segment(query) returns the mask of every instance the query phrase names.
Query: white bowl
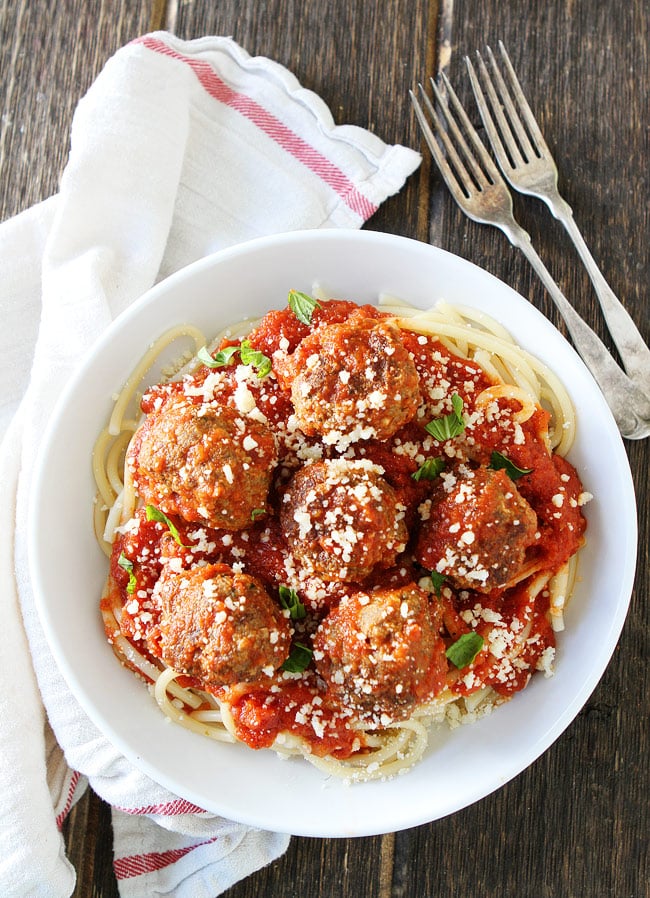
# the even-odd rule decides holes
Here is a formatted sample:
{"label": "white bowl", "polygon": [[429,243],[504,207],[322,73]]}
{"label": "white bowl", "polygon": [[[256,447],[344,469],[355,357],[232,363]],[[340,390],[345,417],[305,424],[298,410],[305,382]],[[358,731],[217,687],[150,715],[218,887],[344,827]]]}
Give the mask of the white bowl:
{"label": "white bowl", "polygon": [[[627,457],[609,408],[578,356],[553,326],[521,296],[481,269],[439,249],[404,238],[371,232],[325,230],[293,233],[257,240],[205,258],[154,287],[112,324],[67,388],[49,422],[34,481],[30,521],[31,571],[42,621],[54,656],[77,699],[101,731],[134,764],[171,791],[208,810],[257,827],[309,836],[336,837],[371,835],[403,829],[443,817],[482,798],[521,772],[545,751],[577,715],[605,670],[621,631],[632,588],[636,553],[636,507]],[[327,777],[302,759],[281,760],[272,752],[218,743],[167,723],[146,688],[118,663],[104,637],[98,605],[108,566],[95,541],[92,522],[94,488],[90,460],[93,443],[109,412],[112,397],[152,339],[174,324],[190,322],[212,335],[227,323],[285,305],[290,287],[309,293],[315,280],[334,296],[373,303],[383,291],[427,308],[440,299],[477,307],[502,322],[522,345],[553,369],[568,387],[578,412],[578,435],[570,456],[594,500],[586,506],[587,543],[580,555],[579,580],[565,616],[566,630],[559,634],[555,676],[549,679],[539,676],[513,700],[473,725],[433,730],[426,758],[406,774],[389,781],[349,786]],[[57,510],[57,527],[52,527],[52,508]]]}

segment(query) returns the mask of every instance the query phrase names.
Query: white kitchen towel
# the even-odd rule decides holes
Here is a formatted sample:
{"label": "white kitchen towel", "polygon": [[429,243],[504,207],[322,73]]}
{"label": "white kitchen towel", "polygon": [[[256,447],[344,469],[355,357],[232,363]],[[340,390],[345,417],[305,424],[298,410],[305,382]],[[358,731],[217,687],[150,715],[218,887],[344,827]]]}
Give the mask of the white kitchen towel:
{"label": "white kitchen towel", "polygon": [[265,58],[252,58],[230,38],[212,36],[185,43],[166,33],[154,33],[130,43],[111,58],[76,110],[72,128],[70,156],[57,195],[0,225],[0,375],[0,425],[6,432],[0,452],[0,528],[0,611],[3,623],[0,657],[3,711],[0,715],[0,895],[66,897],[74,889],[75,873],[65,856],[60,826],[87,783],[113,807],[114,866],[122,898],[166,896],[212,898],[287,850],[287,835],[256,831],[197,808],[155,784],[123,758],[84,715],[55,666],[35,610],[28,569],[26,543],[29,486],[40,435],[52,407],[73,370],[111,320],[153,284],[193,260],[220,249],[265,234],[315,227],[359,228],[388,196],[398,191],[419,163],[419,155],[406,147],[385,145],[380,138],[354,126],[336,126],[323,100],[302,87],[288,70]]}

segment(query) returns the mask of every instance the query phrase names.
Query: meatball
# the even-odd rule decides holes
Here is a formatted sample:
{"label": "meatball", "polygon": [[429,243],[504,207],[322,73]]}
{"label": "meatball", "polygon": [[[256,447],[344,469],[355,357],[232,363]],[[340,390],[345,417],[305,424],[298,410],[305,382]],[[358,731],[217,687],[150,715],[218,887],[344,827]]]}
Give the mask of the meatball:
{"label": "meatball", "polygon": [[165,567],[153,591],[162,608],[160,624],[162,658],[169,666],[214,687],[254,681],[264,674],[270,676],[289,656],[291,636],[289,626],[281,610],[273,601],[256,578],[235,572],[226,565],[212,564],[178,572]]}
{"label": "meatball", "polygon": [[452,584],[459,588],[485,592],[504,587],[521,573],[525,560],[526,551],[537,539],[537,516],[504,470],[492,470],[482,466],[474,470],[461,464],[456,471],[442,476],[430,503],[425,503],[427,519],[423,522],[416,549],[416,559],[425,567],[447,576]]}
{"label": "meatball", "polygon": [[387,567],[394,563],[396,556],[405,549],[407,534],[404,519],[405,509],[390,486],[383,477],[383,469],[367,460],[332,459],[306,465],[295,474],[284,493],[280,515],[281,526],[291,550],[308,572],[326,581],[358,581],[368,576],[375,566]]}
{"label": "meatball", "polygon": [[291,396],[299,428],[308,436],[321,435],[327,443],[336,444],[370,438],[387,439],[414,416],[420,403],[419,380],[413,359],[403,344],[398,327],[392,323],[354,315],[345,322],[321,326],[304,339],[290,358],[284,380],[291,383]]}
{"label": "meatball", "polygon": [[186,520],[228,530],[239,530],[249,526],[254,509],[264,509],[273,469],[278,458],[274,436],[265,424],[247,417],[228,407],[193,404],[182,397],[172,399],[150,413],[132,440],[127,460],[137,491],[145,503],[154,505],[167,514],[178,514]]}
{"label": "meatball", "polygon": [[395,589],[385,588],[369,592],[358,592],[344,598],[322,621],[313,639],[315,664],[328,689],[346,706],[358,712],[368,725],[382,726],[408,717],[415,706],[431,698],[443,688],[447,666],[444,643],[439,634],[440,624],[436,607],[430,604],[428,594],[413,583]]}

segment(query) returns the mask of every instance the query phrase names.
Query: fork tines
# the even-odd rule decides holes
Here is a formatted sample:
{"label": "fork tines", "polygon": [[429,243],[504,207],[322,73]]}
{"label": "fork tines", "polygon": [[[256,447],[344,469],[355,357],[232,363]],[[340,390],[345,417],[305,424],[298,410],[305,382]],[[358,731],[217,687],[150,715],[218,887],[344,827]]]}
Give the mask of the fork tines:
{"label": "fork tines", "polygon": [[492,222],[492,216],[486,213],[486,192],[498,191],[500,200],[506,203],[511,202],[508,192],[496,165],[475,129],[445,74],[441,73],[440,80],[446,96],[432,77],[430,83],[435,105],[421,84],[418,84],[422,103],[410,90],[413,106],[427,144],[454,199],[470,217],[479,222]]}
{"label": "fork tines", "polygon": [[[525,96],[503,43],[498,41],[505,77],[490,47],[485,48],[490,66],[489,70],[480,52],[475,52],[481,77],[479,78],[469,57],[464,57],[481,117],[490,141],[504,173],[508,177],[515,168],[536,159],[551,159],[551,154]],[[487,96],[487,102],[481,84],[482,80]]]}

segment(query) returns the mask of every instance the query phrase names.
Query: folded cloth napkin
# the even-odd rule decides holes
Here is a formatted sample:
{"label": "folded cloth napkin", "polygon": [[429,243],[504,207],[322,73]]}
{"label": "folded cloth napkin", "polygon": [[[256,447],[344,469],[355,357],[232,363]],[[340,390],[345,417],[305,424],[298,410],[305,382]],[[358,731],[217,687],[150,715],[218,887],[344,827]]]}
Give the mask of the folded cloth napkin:
{"label": "folded cloth napkin", "polygon": [[208,37],[184,43],[165,33],[153,33],[128,44],[113,56],[74,113],[69,160],[56,195],[0,225],[1,390],[0,425],[6,433],[0,449],[1,522],[0,595],[3,632],[0,666],[2,685],[0,792],[0,895],[66,897],[74,889],[75,873],[66,858],[60,830],[66,814],[88,784],[113,807],[114,865],[121,896],[214,896],[286,851],[289,836],[254,830],[202,810],[155,784],[120,755],[85,716],[53,662],[35,610],[27,564],[26,529],[30,478],[42,428],[68,376],[111,320],[158,280],[201,256],[256,236],[304,228],[327,227],[359,228],[388,196],[397,192],[419,163],[419,155],[404,147],[387,145],[358,126],[335,126],[327,106],[278,63],[250,56],[230,38]]}

